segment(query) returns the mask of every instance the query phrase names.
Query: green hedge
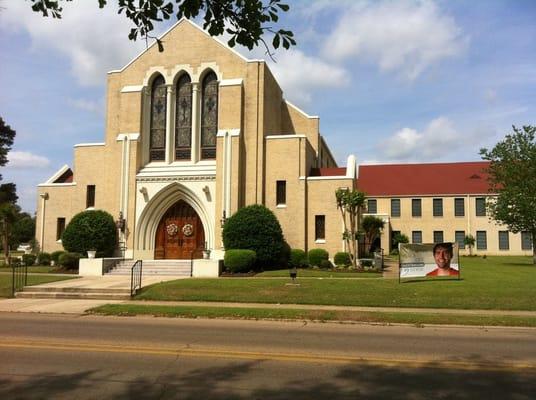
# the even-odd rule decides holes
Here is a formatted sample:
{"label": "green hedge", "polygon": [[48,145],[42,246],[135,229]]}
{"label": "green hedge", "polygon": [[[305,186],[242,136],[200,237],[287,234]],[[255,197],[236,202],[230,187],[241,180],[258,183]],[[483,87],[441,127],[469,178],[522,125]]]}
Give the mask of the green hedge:
{"label": "green hedge", "polygon": [[69,252],[74,252],[86,255],[88,250],[97,250],[97,257],[108,257],[113,255],[117,242],[117,229],[112,216],[107,212],[100,210],[88,210],[75,215],[66,228],[62,236],[62,242],[65,249]]}
{"label": "green hedge", "polygon": [[224,225],[222,235],[225,249],[244,249],[253,250],[256,254],[257,258],[256,265],[259,267],[277,267],[284,255],[285,250],[282,229],[275,215],[268,209],[261,205],[252,205],[240,209],[227,220]]}
{"label": "green hedge", "polygon": [[28,266],[32,266],[34,265],[37,258],[34,254],[23,254],[22,257],[22,261],[24,265]]}
{"label": "green hedge", "polygon": [[347,252],[337,252],[334,257],[334,261],[335,265],[340,266],[346,267],[352,264],[350,254]]}
{"label": "green hedge", "polygon": [[321,249],[317,248],[318,249],[313,249],[309,250],[308,255],[309,265],[314,266],[320,267],[321,265],[322,260],[328,260],[329,258],[329,254],[325,249]]}
{"label": "green hedge", "polygon": [[50,265],[51,261],[51,254],[46,252],[42,252],[40,253],[39,253],[37,258],[39,266],[40,265]]}
{"label": "green hedge", "polygon": [[224,264],[227,269],[232,272],[247,272],[251,271],[254,265],[256,260],[256,256],[255,251],[246,249],[231,249],[226,251],[224,257]]}
{"label": "green hedge", "polygon": [[66,268],[67,269],[77,269],[79,264],[79,260],[82,256],[78,253],[69,252],[65,252],[59,256],[59,264]]}
{"label": "green hedge", "polygon": [[59,250],[51,253],[51,259],[57,266],[59,263],[59,258],[63,253],[64,255],[65,251]]}
{"label": "green hedge", "polygon": [[291,249],[289,264],[290,267],[301,268],[299,267],[304,267],[308,266],[307,256],[304,250],[298,249]]}

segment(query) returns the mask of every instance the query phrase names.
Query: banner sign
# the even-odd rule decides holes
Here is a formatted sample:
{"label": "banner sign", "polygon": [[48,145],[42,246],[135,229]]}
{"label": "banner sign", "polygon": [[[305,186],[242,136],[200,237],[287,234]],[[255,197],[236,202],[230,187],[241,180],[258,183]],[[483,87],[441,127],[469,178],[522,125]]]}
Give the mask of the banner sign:
{"label": "banner sign", "polygon": [[458,260],[458,243],[413,244],[401,244],[399,246],[400,268],[400,278],[446,276],[459,277],[460,270]]}

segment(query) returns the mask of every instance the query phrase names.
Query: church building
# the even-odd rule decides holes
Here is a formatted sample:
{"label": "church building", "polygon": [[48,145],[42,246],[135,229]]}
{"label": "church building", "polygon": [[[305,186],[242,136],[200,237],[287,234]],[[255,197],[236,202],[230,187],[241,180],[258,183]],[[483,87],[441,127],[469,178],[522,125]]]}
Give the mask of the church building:
{"label": "church building", "polygon": [[[169,259],[190,259],[200,249],[209,249],[214,260],[223,258],[222,224],[241,207],[252,204],[263,204],[274,212],[291,247],[306,250],[323,247],[332,256],[344,249],[342,220],[334,197],[338,188],[358,188],[368,195],[368,213],[382,217],[386,223],[380,245],[388,253],[393,232],[405,233],[415,242],[458,241],[468,233],[477,238],[477,252],[489,254],[531,254],[528,235],[512,233],[490,221],[482,207],[488,193],[483,163],[357,166],[354,156],[348,156],[346,167],[339,167],[320,132],[319,117],[309,115],[284,99],[282,90],[264,61],[247,59],[209,35],[189,20],[183,19],[162,36],[165,52],[159,52],[155,43],[121,69],[108,73],[106,104],[106,131],[103,143],[75,144],[73,165],[63,167],[46,182],[38,186],[36,237],[43,252],[62,250],[61,234],[73,216],[86,209],[102,209],[112,214],[117,221],[121,245],[127,258],[148,260]],[[445,184],[436,184],[434,179],[441,179]]]}

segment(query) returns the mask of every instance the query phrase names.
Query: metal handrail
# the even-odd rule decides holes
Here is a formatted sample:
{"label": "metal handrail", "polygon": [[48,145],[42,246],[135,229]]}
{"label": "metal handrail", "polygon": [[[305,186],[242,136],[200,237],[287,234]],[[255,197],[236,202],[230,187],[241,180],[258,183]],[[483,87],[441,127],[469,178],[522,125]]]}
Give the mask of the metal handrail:
{"label": "metal handrail", "polygon": [[22,290],[27,284],[28,269],[27,265],[12,265],[12,292],[11,294],[13,298],[16,292]]}
{"label": "metal handrail", "polygon": [[191,251],[190,258],[190,277],[194,276],[193,275],[193,262],[195,253],[201,251],[203,251],[199,249],[201,248],[196,248]]}
{"label": "metal handrail", "polygon": [[130,292],[132,298],[135,294],[136,294],[137,290],[141,289],[142,285],[142,260],[137,260],[134,264],[131,269],[131,287]]}

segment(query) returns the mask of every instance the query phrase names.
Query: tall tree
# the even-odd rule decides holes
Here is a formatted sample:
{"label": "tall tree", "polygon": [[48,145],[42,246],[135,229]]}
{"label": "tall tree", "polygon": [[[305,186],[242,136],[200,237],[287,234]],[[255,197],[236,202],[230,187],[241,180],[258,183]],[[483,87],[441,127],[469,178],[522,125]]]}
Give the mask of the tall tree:
{"label": "tall tree", "polygon": [[[264,45],[269,55],[272,55],[269,46],[263,37],[267,34],[273,35],[272,45],[275,50],[281,45],[287,49],[296,43],[293,36],[293,32],[283,29],[277,29],[272,26],[279,21],[279,13],[288,11],[290,7],[279,0],[117,0],[119,14],[123,13],[134,25],[128,36],[130,40],[136,40],[138,36],[147,39],[156,39],[160,51],[164,51],[162,41],[150,35],[155,23],[172,18],[174,14],[177,19],[184,17],[191,19],[203,14],[203,28],[207,30],[210,35],[217,36],[227,33],[230,37],[227,44],[232,48],[237,43],[251,49],[260,43]],[[63,9],[58,0],[31,0],[33,11],[40,12],[43,16],[61,19]],[[98,0],[99,8],[107,6],[108,0]]]}
{"label": "tall tree", "polygon": [[0,204],[0,236],[4,254],[4,265],[9,265],[10,259],[10,248],[9,243],[12,227],[16,221],[18,209],[14,204],[7,202],[4,203]]}
{"label": "tall tree", "polygon": [[[0,166],[6,165],[8,161],[7,155],[11,149],[15,136],[16,132],[8,125],[4,121],[0,116]],[[2,175],[0,173],[0,180],[2,179]]]}
{"label": "tall tree", "polygon": [[363,218],[362,225],[363,230],[365,234],[365,243],[369,246],[367,251],[369,251],[373,244],[373,243],[381,234],[385,224],[382,218],[377,217],[372,215],[368,215]]}
{"label": "tall tree", "polygon": [[491,197],[487,204],[491,216],[498,222],[507,226],[509,230],[515,233],[524,232],[529,232],[532,238],[533,262],[536,266],[536,126],[523,126],[521,130],[513,126],[513,133],[509,134],[491,150],[483,148],[479,151],[483,159],[491,162],[486,170],[489,174],[490,192],[497,195]]}
{"label": "tall tree", "polygon": [[365,194],[355,189],[338,189],[335,194],[336,197],[337,207],[340,210],[343,223],[343,238],[352,257],[352,263],[354,267],[358,267],[358,262],[359,258],[357,241],[358,239],[358,231],[360,224],[361,215],[365,206]]}

